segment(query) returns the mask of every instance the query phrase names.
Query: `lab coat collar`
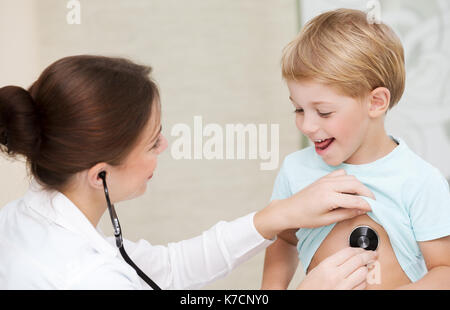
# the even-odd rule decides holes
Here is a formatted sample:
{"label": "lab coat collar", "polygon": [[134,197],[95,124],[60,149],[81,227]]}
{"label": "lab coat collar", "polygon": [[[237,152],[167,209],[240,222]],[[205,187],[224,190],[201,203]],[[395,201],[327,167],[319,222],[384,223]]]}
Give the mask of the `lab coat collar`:
{"label": "lab coat collar", "polygon": [[106,254],[116,256],[119,251],[105,239],[99,228],[95,228],[87,218],[76,205],[61,192],[52,190],[53,191],[44,190],[40,184],[33,178],[31,182],[28,190],[24,197],[24,201],[26,205],[40,214],[49,220],[81,236],[85,239],[98,251]]}

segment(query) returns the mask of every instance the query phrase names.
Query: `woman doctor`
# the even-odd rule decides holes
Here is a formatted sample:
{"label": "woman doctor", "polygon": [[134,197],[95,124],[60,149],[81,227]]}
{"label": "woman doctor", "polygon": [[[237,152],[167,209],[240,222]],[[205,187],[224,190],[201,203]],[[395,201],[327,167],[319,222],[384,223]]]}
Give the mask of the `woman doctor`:
{"label": "woman doctor", "polygon": [[[158,155],[166,149],[167,141],[161,133],[161,115],[158,88],[149,76],[152,68],[132,63],[127,59],[85,55],[61,58],[48,67],[28,90],[13,85],[0,88],[0,136],[1,150],[13,157],[20,155],[25,157],[29,171],[33,178],[29,189],[23,197],[8,204],[0,209],[0,289],[141,289],[150,288],[121,256],[115,245],[114,239],[105,237],[95,228],[107,207],[104,184],[100,174],[104,174],[111,204],[143,195],[156,167]],[[155,246],[142,239],[136,243],[124,240],[124,247],[135,264],[162,289],[189,289],[201,287],[227,274],[234,268],[268,246],[280,232],[288,229],[322,226],[352,217],[371,210],[363,199],[349,193],[373,197],[372,193],[352,176],[347,176],[343,170],[327,175],[287,200],[273,201],[261,210],[229,222],[220,222],[197,237],[164,246]],[[376,257],[374,252],[353,248],[347,248],[324,261],[307,275],[299,287],[305,289],[364,288],[366,281],[367,269],[365,265]]]}

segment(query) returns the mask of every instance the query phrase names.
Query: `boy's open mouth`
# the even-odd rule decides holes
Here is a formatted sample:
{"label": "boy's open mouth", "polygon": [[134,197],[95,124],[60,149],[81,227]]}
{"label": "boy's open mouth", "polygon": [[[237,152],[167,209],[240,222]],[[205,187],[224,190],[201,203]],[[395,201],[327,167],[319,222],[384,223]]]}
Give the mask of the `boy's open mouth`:
{"label": "boy's open mouth", "polygon": [[320,141],[322,142],[314,141],[315,147],[317,151],[322,151],[328,148],[332,143],[335,139],[336,138],[330,138]]}

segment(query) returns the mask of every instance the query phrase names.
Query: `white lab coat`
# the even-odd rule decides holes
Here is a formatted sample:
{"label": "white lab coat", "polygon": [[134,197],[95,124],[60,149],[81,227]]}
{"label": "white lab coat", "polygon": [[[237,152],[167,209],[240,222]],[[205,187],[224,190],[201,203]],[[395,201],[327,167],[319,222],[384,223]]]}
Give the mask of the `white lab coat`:
{"label": "white lab coat", "polygon": [[[151,289],[123,259],[115,245],[114,237],[106,237],[88,221],[81,211],[62,193],[55,191],[44,191],[34,179],[27,193],[20,199],[10,202],[0,210],[0,289]],[[229,273],[232,269],[272,243],[261,236],[254,227],[253,221],[254,213],[247,215],[230,222],[221,221],[197,237],[165,246],[153,245],[144,240],[135,242],[124,240],[125,249],[134,262],[163,289],[192,289],[199,288]]]}

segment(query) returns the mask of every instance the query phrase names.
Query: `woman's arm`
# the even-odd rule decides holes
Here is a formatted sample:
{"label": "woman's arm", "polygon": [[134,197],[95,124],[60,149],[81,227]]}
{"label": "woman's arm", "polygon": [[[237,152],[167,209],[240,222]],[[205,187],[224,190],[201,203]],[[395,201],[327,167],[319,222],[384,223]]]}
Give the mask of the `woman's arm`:
{"label": "woman's arm", "polygon": [[152,245],[144,240],[139,240],[136,244],[126,240],[124,244],[127,251],[132,260],[155,282],[163,289],[197,289],[225,276],[236,267],[264,249],[273,242],[262,237],[254,226],[254,212],[229,222],[221,221],[200,235],[196,237],[178,242],[170,243],[166,246]]}

